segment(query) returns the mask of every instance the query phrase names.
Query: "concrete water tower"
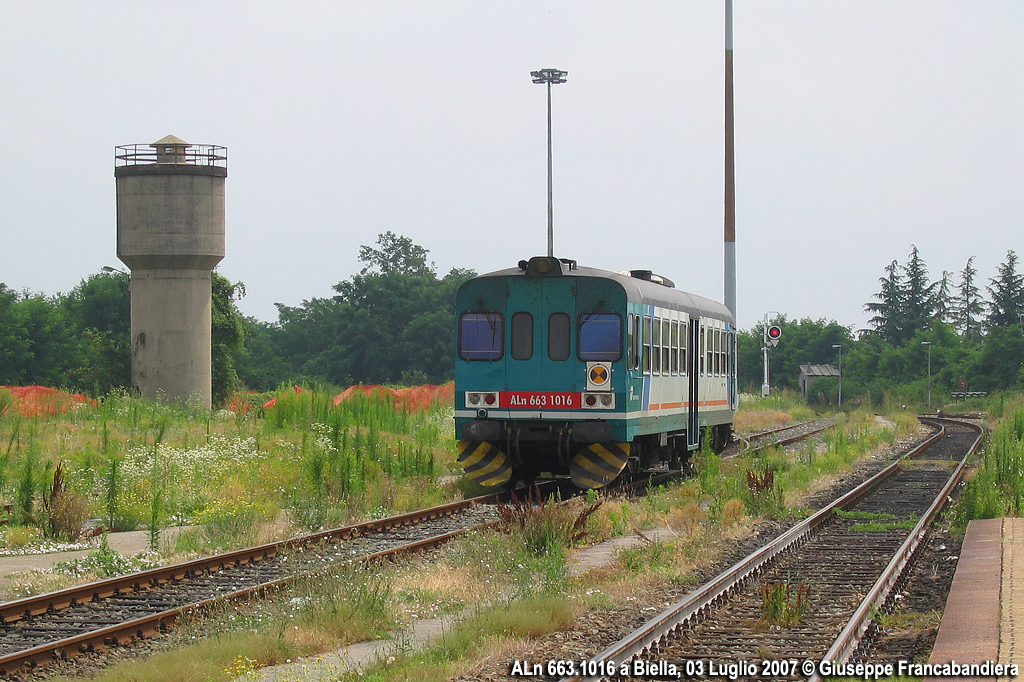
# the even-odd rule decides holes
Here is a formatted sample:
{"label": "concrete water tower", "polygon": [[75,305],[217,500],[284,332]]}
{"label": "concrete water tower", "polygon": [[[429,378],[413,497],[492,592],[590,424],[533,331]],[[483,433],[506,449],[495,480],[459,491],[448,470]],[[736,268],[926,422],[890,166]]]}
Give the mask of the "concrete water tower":
{"label": "concrete water tower", "polygon": [[150,145],[129,145],[116,147],[115,166],[117,217],[117,256],[131,271],[131,382],[148,398],[180,402],[193,401],[210,409],[212,396],[211,339],[211,271],[225,256],[225,208],[226,148],[212,145],[192,145],[170,135]]}

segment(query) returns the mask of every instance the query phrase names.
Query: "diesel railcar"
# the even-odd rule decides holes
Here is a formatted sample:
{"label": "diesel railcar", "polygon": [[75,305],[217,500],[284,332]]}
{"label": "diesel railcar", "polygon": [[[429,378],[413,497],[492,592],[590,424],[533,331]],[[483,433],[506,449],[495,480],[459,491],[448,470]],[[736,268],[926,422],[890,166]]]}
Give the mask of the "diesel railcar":
{"label": "diesel railcar", "polygon": [[458,334],[455,379],[455,418],[460,460],[469,478],[485,485],[500,485],[510,481],[569,475],[580,488],[596,488],[608,484],[627,468],[632,471],[683,466],[708,432],[717,451],[727,445],[738,400],[735,378],[736,334],[734,317],[723,304],[676,290],[670,281],[643,269],[620,273],[578,266],[573,260],[536,256],[512,268],[475,277],[461,285],[456,300]]}

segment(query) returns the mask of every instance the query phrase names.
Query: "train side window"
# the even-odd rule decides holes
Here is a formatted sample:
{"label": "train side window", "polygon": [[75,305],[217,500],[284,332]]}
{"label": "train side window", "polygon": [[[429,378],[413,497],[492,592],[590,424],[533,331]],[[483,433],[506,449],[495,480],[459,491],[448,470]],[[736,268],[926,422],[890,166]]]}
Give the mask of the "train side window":
{"label": "train side window", "polygon": [[532,314],[525,312],[517,312],[511,316],[510,331],[510,354],[514,360],[529,360],[533,355],[534,320]]}
{"label": "train side window", "polygon": [[577,353],[580,360],[587,361],[618,361],[622,356],[622,319],[617,313],[603,313],[591,312],[580,315],[579,320]]}
{"label": "train side window", "polygon": [[728,373],[727,353],[728,343],[728,334],[724,329],[721,333],[720,360],[721,364],[721,372],[722,376],[726,376]]}
{"label": "train side window", "polygon": [[480,360],[491,361],[500,359],[503,354],[503,316],[497,312],[464,312],[460,318],[459,331],[459,355],[462,359],[472,361]]}
{"label": "train side window", "polygon": [[549,316],[548,325],[548,358],[554,361],[563,361],[569,358],[570,352],[571,320],[566,313],[553,313]]}
{"label": "train side window", "polygon": [[689,342],[688,325],[687,321],[683,320],[681,323],[680,342],[680,373],[685,375],[688,371],[687,360],[687,350]]}
{"label": "train side window", "polygon": [[661,373],[661,319],[656,317],[653,320],[652,347],[652,372],[655,376]]}
{"label": "train side window", "polygon": [[678,340],[679,324],[677,320],[673,320],[671,323],[671,342],[670,346],[671,350],[671,373],[677,376],[679,367],[678,362],[679,357],[678,352]]}
{"label": "train side window", "polygon": [[722,353],[723,343],[723,333],[721,329],[715,329],[715,353],[716,375],[723,375],[723,358]]}
{"label": "train side window", "polygon": [[663,342],[662,349],[662,365],[664,374],[670,374],[671,370],[671,344],[670,321],[665,318],[662,323],[662,338]]}
{"label": "train side window", "polygon": [[643,320],[642,349],[643,372],[646,374],[651,374],[651,356],[650,349],[652,321],[650,316],[644,315]]}
{"label": "train side window", "polygon": [[708,342],[708,373],[714,376],[718,376],[718,330],[713,328],[707,331],[709,335]]}

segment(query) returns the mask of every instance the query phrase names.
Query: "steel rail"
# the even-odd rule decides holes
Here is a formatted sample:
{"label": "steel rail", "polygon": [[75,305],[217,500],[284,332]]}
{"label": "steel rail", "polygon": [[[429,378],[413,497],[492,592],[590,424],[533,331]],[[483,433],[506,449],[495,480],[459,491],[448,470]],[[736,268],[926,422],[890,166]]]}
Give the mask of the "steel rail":
{"label": "steel rail", "polygon": [[[649,650],[656,650],[660,640],[668,634],[679,631],[689,623],[701,620],[712,608],[725,601],[729,596],[756,576],[770,563],[785,553],[799,547],[819,528],[831,519],[838,510],[847,508],[868,494],[882,482],[900,470],[901,460],[916,456],[944,436],[944,430],[940,430],[917,445],[900,460],[894,462],[810,517],[798,523],[774,540],[757,550],[655,617],[643,626],[593,657],[597,661],[625,662]],[[573,682],[612,679],[606,675],[588,675],[579,674],[561,678],[561,682]]]}
{"label": "steel rail", "polygon": [[[335,540],[345,540],[457,514],[480,504],[497,501],[498,495],[489,495],[418,511],[307,535],[278,542],[109,579],[10,602],[0,605],[0,624],[9,624],[28,616],[51,612],[86,602],[132,592],[140,592],[159,585],[275,557],[283,550],[296,550]],[[0,677],[20,669],[57,661],[103,646],[137,638],[143,638],[168,629],[180,615],[222,600],[238,599],[255,593],[279,588],[297,577],[317,573],[307,571],[133,619],[27,649],[0,656]],[[497,520],[467,528],[413,541],[356,559],[366,561],[423,550],[440,545],[465,532],[494,525]]]}
{"label": "steel rail", "polygon": [[[820,660],[838,663],[846,663],[856,650],[876,613],[885,603],[923,541],[929,527],[945,506],[951,494],[963,476],[969,457],[977,451],[984,436],[984,427],[953,419],[942,419],[930,417],[921,421],[939,424],[946,422],[977,429],[978,434],[967,453],[956,467],[945,485],[898,550],[829,649]],[[807,678],[809,682],[819,682],[825,678],[816,672]]]}
{"label": "steel rail", "polygon": [[494,494],[425,509],[297,537],[249,548],[241,549],[171,565],[120,576],[0,604],[0,625],[14,622],[24,617],[50,612],[78,604],[128,592],[137,592],[169,582],[180,580],[197,575],[219,572],[229,568],[276,557],[282,551],[294,551],[325,542],[344,540],[457,514],[479,504],[493,503],[498,499]]}
{"label": "steel rail", "polygon": [[[293,580],[311,573],[300,573],[202,600],[187,605],[140,617],[0,657],[0,676],[21,668],[32,668],[89,652],[101,647],[126,643],[135,639],[143,639],[166,631],[172,627],[179,617],[219,602],[232,601],[246,598],[255,593],[271,591],[285,586]],[[496,520],[465,529],[451,532],[416,541],[337,564],[340,565],[354,561],[366,562],[424,550],[441,545],[462,534],[495,525],[501,521]],[[316,571],[313,576],[324,571]]]}

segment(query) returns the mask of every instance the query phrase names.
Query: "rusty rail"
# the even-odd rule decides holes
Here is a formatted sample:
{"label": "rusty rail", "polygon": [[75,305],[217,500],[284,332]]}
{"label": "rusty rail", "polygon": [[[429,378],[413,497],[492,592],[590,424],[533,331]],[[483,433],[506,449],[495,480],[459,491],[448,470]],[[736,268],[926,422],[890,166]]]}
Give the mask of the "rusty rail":
{"label": "rusty rail", "polygon": [[[832,503],[794,526],[782,535],[749,555],[657,616],[640,628],[593,657],[597,661],[625,662],[650,650],[664,637],[682,628],[689,622],[703,618],[712,608],[725,601],[729,596],[755,577],[772,561],[803,544],[816,530],[830,520],[837,511],[851,506],[899,470],[901,462],[897,460]],[[941,428],[905,455],[904,459],[915,457],[944,436],[945,430]],[[611,676],[578,674],[562,678],[561,682],[611,679]],[[945,491],[936,500],[944,503],[946,495]]]}

